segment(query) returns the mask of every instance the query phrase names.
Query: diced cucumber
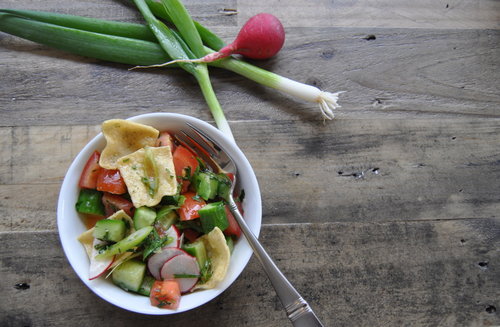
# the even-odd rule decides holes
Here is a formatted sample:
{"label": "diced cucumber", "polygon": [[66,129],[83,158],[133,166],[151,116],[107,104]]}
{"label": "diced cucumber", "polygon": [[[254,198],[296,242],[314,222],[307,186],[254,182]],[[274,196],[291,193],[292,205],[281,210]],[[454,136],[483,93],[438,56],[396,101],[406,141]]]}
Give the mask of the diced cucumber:
{"label": "diced cucumber", "polygon": [[192,243],[184,244],[182,247],[183,251],[184,250],[188,253],[196,258],[200,268],[201,270],[206,264],[207,256],[207,252],[204,244],[203,241],[199,240]]}
{"label": "diced cucumber", "polygon": [[223,173],[218,173],[217,176],[219,183],[218,182],[217,196],[223,199],[227,200],[230,192],[231,186],[232,183],[230,179],[227,175]]}
{"label": "diced cucumber", "polygon": [[118,242],[112,245],[105,250],[101,253],[96,256],[97,259],[103,258],[118,254],[123,253],[136,247],[140,245],[146,238],[150,234],[153,229],[152,225],[140,229]]}
{"label": "diced cucumber", "polygon": [[178,218],[178,216],[175,210],[178,207],[172,206],[166,206],[164,207],[163,207],[157,212],[155,225],[166,231],[170,228],[170,226],[177,222]]}
{"label": "diced cucumber", "polygon": [[216,202],[210,203],[201,208],[198,212],[200,216],[200,220],[204,234],[208,233],[217,227],[223,232],[229,225],[226,214],[225,205],[221,200],[220,202]]}
{"label": "diced cucumber", "polygon": [[231,255],[234,249],[234,242],[232,237],[230,236],[225,236],[227,246],[229,248]]}
{"label": "diced cucumber", "polygon": [[95,227],[93,234],[94,238],[96,238],[100,240],[113,242],[117,242],[121,240],[125,237],[126,229],[126,225],[123,220],[108,219],[104,219],[96,222]]}
{"label": "diced cucumber", "polygon": [[113,271],[112,276],[113,283],[125,290],[128,291],[138,292],[142,286],[145,274],[146,268],[146,264],[138,260],[132,259],[122,263]]}
{"label": "diced cucumber", "polygon": [[78,199],[75,205],[77,212],[85,214],[89,214],[93,215],[104,216],[104,207],[102,201],[102,193],[96,190],[90,189],[81,189],[79,195]]}
{"label": "diced cucumber", "polygon": [[134,223],[134,226],[136,230],[140,229],[144,227],[153,225],[154,222],[156,218],[156,212],[154,209],[147,207],[143,206],[136,209],[134,215],[133,219]]}
{"label": "diced cucumber", "polygon": [[[161,201],[161,204],[164,205],[168,205],[181,206],[183,203],[185,199],[186,198],[182,195],[178,194],[170,196],[167,196],[169,195],[163,197]],[[180,188],[179,191],[177,192],[180,192]],[[180,183],[179,186],[181,186]]]}
{"label": "diced cucumber", "polygon": [[155,278],[149,275],[145,275],[142,283],[138,291],[137,292],[142,295],[146,296],[150,296],[151,289],[154,282],[155,282]]}
{"label": "diced cucumber", "polygon": [[195,175],[194,180],[194,184],[198,195],[205,200],[213,199],[217,196],[218,186],[219,182],[216,176],[213,172],[208,171],[206,172],[199,172]]}

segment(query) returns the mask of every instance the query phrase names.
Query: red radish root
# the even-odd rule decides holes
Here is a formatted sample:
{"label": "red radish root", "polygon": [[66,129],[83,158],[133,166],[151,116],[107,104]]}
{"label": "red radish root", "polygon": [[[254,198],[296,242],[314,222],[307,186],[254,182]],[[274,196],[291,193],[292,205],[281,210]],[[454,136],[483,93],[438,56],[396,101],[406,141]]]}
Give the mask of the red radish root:
{"label": "red radish root", "polygon": [[272,15],[267,13],[260,13],[250,18],[244,25],[237,36],[234,42],[224,47],[217,52],[210,54],[199,60],[202,62],[211,62],[228,56],[234,54],[240,54],[248,58],[255,59],[267,59],[277,54],[281,49],[285,40],[285,34],[284,29],[279,19]]}
{"label": "red radish root", "polygon": [[267,59],[272,57],[280,51],[285,41],[285,32],[283,26],[278,18],[273,15],[266,13],[260,13],[250,18],[243,26],[234,41],[217,52],[211,53],[202,58],[189,60],[183,59],[173,60],[162,64],[146,66],[137,66],[130,69],[141,68],[163,67],[171,64],[183,62],[202,63],[209,63],[229,56],[233,54],[239,54],[247,58],[254,59]]}

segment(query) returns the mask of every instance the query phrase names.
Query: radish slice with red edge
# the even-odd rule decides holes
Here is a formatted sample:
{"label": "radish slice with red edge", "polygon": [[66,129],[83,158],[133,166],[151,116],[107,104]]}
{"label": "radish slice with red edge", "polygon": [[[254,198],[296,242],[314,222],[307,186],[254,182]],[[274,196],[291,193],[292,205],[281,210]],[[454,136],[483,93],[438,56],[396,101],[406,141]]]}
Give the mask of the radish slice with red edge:
{"label": "radish slice with red edge", "polygon": [[165,263],[161,269],[161,278],[165,280],[168,279],[174,279],[178,281],[180,288],[181,293],[185,293],[190,291],[196,284],[200,275],[200,271],[198,263],[195,257],[188,254],[180,254],[171,258]]}
{"label": "radish slice with red edge", "polygon": [[165,233],[162,237],[167,236],[169,237],[173,240],[167,244],[164,245],[164,247],[180,247],[180,238],[181,236],[179,230],[173,224]]}
{"label": "radish slice with red edge", "polygon": [[95,279],[99,277],[107,271],[111,266],[114,261],[115,256],[108,257],[100,259],[95,258],[99,254],[99,250],[95,249],[107,243],[98,239],[94,238],[90,260],[89,273],[89,280]]}
{"label": "radish slice with red edge", "polygon": [[149,258],[148,263],[148,270],[156,280],[162,280],[160,273],[162,267],[166,261],[177,255],[185,254],[186,252],[176,247],[164,247],[160,253],[156,253]]}

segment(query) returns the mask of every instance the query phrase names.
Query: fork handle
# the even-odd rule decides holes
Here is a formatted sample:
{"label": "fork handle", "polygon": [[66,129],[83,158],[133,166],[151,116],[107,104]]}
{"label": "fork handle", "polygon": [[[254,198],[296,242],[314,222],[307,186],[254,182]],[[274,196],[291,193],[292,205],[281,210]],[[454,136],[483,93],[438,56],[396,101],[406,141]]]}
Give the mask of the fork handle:
{"label": "fork handle", "polygon": [[262,246],[248,226],[240,213],[232,196],[230,195],[228,200],[229,208],[239,225],[251,248],[267,274],[280,300],[286,311],[288,317],[295,327],[323,327],[323,325],[305,300],[301,296],[282,273]]}

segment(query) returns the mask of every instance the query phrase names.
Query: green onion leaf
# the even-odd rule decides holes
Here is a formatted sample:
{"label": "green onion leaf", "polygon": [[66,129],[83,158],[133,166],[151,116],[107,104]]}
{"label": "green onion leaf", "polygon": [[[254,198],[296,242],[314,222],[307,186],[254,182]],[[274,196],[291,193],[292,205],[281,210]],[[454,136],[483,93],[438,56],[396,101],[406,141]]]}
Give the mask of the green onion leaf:
{"label": "green onion leaf", "polygon": [[180,0],[162,0],[161,2],[170,18],[171,18],[173,23],[186,43],[190,48],[195,55],[199,58],[203,57],[205,54],[203,43],[190,15]]}
{"label": "green onion leaf", "polygon": [[199,278],[200,276],[201,275],[187,274],[173,274],[174,278]]}

